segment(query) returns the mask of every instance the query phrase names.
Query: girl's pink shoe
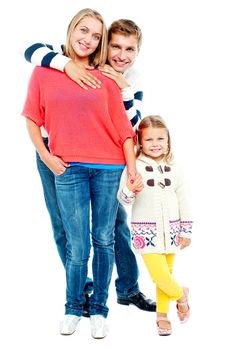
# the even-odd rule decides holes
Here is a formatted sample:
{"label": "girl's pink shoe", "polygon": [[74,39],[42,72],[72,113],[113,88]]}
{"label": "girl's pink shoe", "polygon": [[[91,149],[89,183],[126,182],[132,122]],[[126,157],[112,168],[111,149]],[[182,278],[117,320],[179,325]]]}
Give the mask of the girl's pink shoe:
{"label": "girl's pink shoe", "polygon": [[158,317],[157,318],[157,326],[158,334],[161,336],[167,336],[171,335],[172,332],[171,325],[170,321],[165,317],[160,316]]}
{"label": "girl's pink shoe", "polygon": [[[177,301],[176,308],[177,306],[177,314],[179,319],[181,323],[183,323],[187,322],[190,316],[190,308],[188,302],[189,289],[185,287],[183,287],[183,291],[184,295],[185,298],[183,302],[181,302]],[[182,311],[185,309],[187,311]]]}

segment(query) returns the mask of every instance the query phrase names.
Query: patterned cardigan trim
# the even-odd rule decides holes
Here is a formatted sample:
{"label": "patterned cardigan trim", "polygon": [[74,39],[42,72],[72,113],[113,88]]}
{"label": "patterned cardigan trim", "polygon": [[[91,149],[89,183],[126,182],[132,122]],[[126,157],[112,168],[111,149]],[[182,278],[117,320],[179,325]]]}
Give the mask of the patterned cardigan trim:
{"label": "patterned cardigan trim", "polygon": [[[146,247],[156,247],[157,231],[157,227],[156,222],[148,222],[131,222],[131,228],[132,240],[134,248],[138,249],[142,249]],[[193,222],[191,221],[183,221],[179,220],[173,220],[169,221],[169,236],[170,246],[179,246],[180,242],[180,236],[187,235],[191,234],[192,230],[192,226]]]}

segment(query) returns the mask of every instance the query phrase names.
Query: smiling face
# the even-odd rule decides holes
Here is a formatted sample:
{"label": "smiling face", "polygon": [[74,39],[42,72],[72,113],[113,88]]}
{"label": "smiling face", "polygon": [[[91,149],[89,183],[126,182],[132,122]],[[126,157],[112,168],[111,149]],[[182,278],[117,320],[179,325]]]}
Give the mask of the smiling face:
{"label": "smiling face", "polygon": [[143,129],[142,128],[141,139],[141,145],[143,153],[157,161],[159,161],[163,159],[164,155],[166,155],[168,151],[168,134],[166,129],[164,128],[160,128],[148,127]]}
{"label": "smiling face", "polygon": [[80,21],[76,26],[70,37],[70,42],[75,53],[80,62],[80,58],[84,63],[88,64],[88,58],[97,48],[101,40],[102,34],[102,23],[96,18],[89,16],[87,16]]}
{"label": "smiling face", "polygon": [[108,45],[108,63],[118,72],[122,73],[128,68],[133,65],[134,62],[138,53],[138,41],[136,36],[134,35],[125,36],[125,35],[114,33],[112,33],[111,38]]}

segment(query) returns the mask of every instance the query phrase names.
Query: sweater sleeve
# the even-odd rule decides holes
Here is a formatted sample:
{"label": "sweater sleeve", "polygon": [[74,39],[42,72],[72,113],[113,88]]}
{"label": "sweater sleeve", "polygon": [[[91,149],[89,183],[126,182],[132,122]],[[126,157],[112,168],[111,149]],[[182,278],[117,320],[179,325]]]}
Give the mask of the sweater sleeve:
{"label": "sweater sleeve", "polygon": [[190,195],[187,186],[184,179],[184,175],[182,171],[178,168],[176,168],[177,178],[176,194],[177,196],[179,206],[180,216],[180,236],[183,237],[190,238],[190,237],[192,233],[193,222],[192,218],[190,200]]}
{"label": "sweater sleeve", "polygon": [[139,73],[135,70],[131,68],[128,72],[124,75],[130,86],[127,87],[121,90],[124,106],[128,117],[135,132],[137,129],[138,125],[140,122],[142,114],[142,105],[143,93],[141,85],[141,79]]}
{"label": "sweater sleeve", "polygon": [[53,68],[58,70],[63,71],[65,66],[71,59],[68,57],[64,56],[64,45],[57,45],[59,46],[37,42],[39,43],[34,43],[26,44],[22,47],[20,51],[24,57],[27,61],[36,65],[40,66]]}
{"label": "sweater sleeve", "polygon": [[126,113],[119,88],[115,82],[107,78],[108,80],[108,85],[107,89],[108,93],[108,100],[107,98],[109,112],[116,130],[117,130],[119,136],[122,144],[124,143],[127,138],[133,138],[136,143],[136,136],[133,130],[130,122],[126,114]]}
{"label": "sweater sleeve", "polygon": [[32,73],[31,77],[29,81],[26,99],[24,105],[23,110],[21,114],[27,118],[28,118],[34,121],[38,126],[42,126],[44,124],[45,112],[43,105],[41,102],[41,97],[40,86],[38,76],[38,67],[36,67]]}

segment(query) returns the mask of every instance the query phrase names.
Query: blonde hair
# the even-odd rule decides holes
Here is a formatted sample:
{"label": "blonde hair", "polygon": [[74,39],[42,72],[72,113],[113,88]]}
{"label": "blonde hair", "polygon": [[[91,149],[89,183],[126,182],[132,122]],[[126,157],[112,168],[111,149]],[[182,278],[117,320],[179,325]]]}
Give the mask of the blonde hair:
{"label": "blonde hair", "polygon": [[168,138],[168,150],[166,154],[164,156],[164,161],[168,163],[168,164],[172,162],[173,158],[173,155],[171,149],[171,140],[169,131],[164,120],[160,116],[156,115],[152,115],[150,116],[144,117],[139,124],[137,132],[137,142],[136,157],[138,157],[141,153],[141,142],[142,134],[143,130],[150,127],[155,128],[162,128],[166,130]]}
{"label": "blonde hair", "polygon": [[98,46],[94,52],[89,56],[89,64],[93,66],[96,66],[105,64],[107,57],[107,29],[102,16],[96,11],[92,9],[88,8],[85,8],[80,11],[74,16],[69,25],[67,31],[65,50],[65,55],[73,59],[74,59],[76,55],[71,44],[71,36],[77,25],[86,17],[91,17],[95,18],[101,22],[102,24],[102,35]]}

